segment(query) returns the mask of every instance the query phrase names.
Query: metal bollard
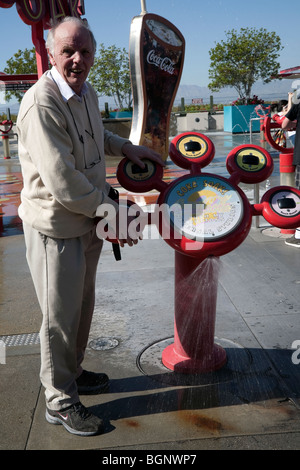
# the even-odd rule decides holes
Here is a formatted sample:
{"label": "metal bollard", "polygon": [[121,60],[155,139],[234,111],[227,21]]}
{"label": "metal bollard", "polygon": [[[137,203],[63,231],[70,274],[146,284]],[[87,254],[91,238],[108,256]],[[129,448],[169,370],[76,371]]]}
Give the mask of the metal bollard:
{"label": "metal bollard", "polygon": [[4,159],[8,159],[12,158],[10,156],[9,137],[9,132],[11,131],[13,124],[13,122],[9,120],[5,120],[1,122],[0,125],[4,126],[4,129],[1,129],[3,146],[4,152]]}
{"label": "metal bollard", "polygon": [[2,134],[2,138],[4,153],[4,159],[9,159],[11,158],[10,155],[9,141],[9,137],[8,134]]}
{"label": "metal bollard", "polygon": [[293,152],[289,153],[280,154],[279,158],[280,164],[280,184],[283,185],[287,185],[293,187],[295,187],[295,167],[293,164]]}
{"label": "metal bollard", "polygon": [[[295,167],[293,164],[293,153],[286,153],[284,154],[280,154],[279,158],[280,166],[280,185],[282,186],[286,186],[295,187]],[[281,228],[280,232],[283,234],[291,234],[291,235],[295,233],[295,229],[289,229]]]}

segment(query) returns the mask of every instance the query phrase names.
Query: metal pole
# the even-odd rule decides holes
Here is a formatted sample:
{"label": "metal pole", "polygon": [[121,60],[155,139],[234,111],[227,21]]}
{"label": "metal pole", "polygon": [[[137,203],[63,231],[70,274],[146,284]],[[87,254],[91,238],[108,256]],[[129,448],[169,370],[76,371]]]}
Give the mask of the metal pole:
{"label": "metal pole", "polygon": [[[259,203],[259,183],[255,184],[254,185],[253,189],[254,193],[254,203],[257,204]],[[255,228],[259,228],[260,225],[259,220],[259,216],[255,217],[252,220],[254,219],[254,224]]]}
{"label": "metal pole", "polygon": [[9,135],[7,134],[2,134],[2,138],[4,153],[4,159],[9,159],[11,158],[10,155],[9,138]]}
{"label": "metal pole", "polygon": [[142,7],[141,15],[143,15],[147,13],[146,6],[146,0],[141,0],[141,9]]}

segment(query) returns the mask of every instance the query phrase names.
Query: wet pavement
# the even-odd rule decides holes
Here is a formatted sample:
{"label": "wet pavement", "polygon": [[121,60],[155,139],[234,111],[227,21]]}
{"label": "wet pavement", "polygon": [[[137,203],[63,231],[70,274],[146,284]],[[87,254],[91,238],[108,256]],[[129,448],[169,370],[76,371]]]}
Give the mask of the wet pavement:
{"label": "wet pavement", "polygon": [[[204,374],[183,374],[170,371],[161,362],[162,351],[174,340],[174,251],[159,237],[154,226],[137,246],[122,248],[122,261],[115,262],[109,242],[105,242],[97,273],[96,305],[84,367],[89,370],[106,372],[112,380],[107,394],[81,397],[83,404],[106,421],[104,435],[85,438],[71,435],[60,426],[49,425],[45,420],[44,393],[39,381],[39,331],[41,317],[25,258],[25,249],[21,223],[17,215],[17,208],[22,181],[17,155],[3,161],[0,145],[1,228],[0,249],[0,340],[5,347],[0,348],[0,416],[1,420],[0,449],[53,450],[102,450],[98,463],[106,463],[103,459],[106,451],[119,456],[127,450],[134,456],[138,450],[143,450],[150,456],[159,451],[182,452],[190,455],[202,450],[280,450],[298,450],[300,445],[300,355],[297,350],[300,346],[300,252],[283,244],[286,236],[260,218],[259,224],[254,224],[246,240],[235,250],[220,258],[215,339],[226,351],[227,363],[221,370]],[[206,171],[227,177],[224,159],[234,146],[249,143],[249,135],[233,135],[220,132],[209,134],[216,147],[216,157]],[[269,181],[260,184],[260,193],[279,183],[278,155],[274,155],[275,169]],[[115,176],[116,159],[107,159],[108,180],[115,186],[119,186]],[[144,195],[130,196],[140,203],[148,206],[156,201],[156,191]],[[184,172],[168,161],[164,179],[171,180]],[[254,187],[243,185],[244,190],[253,203]],[[258,143],[260,135],[254,134],[254,143]]]}

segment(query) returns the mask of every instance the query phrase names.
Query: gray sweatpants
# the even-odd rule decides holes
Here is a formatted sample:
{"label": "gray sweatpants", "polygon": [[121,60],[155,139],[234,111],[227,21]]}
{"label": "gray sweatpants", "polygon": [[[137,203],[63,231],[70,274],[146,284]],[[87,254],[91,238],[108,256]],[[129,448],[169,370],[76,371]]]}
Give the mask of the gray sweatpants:
{"label": "gray sweatpants", "polygon": [[81,364],[83,360],[88,339],[95,301],[95,282],[97,266],[103,243],[96,235],[95,228],[90,232],[78,238],[66,239],[54,239],[40,233],[27,224],[23,224],[26,247],[26,255],[43,317],[40,333],[41,353],[41,365],[40,378],[44,387],[47,407],[53,410],[59,410],[79,401],[75,379],[82,373]]}

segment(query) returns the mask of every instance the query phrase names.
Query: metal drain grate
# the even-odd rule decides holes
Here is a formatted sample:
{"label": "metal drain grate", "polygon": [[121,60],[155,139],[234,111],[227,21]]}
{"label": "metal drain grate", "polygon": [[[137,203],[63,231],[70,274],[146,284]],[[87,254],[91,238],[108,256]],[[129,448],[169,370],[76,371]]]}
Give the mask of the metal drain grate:
{"label": "metal drain grate", "polygon": [[39,333],[32,333],[28,334],[11,335],[5,336],[0,336],[0,341],[5,342],[3,343],[7,346],[5,347],[22,346],[28,346],[33,345],[40,344],[39,335]]}

